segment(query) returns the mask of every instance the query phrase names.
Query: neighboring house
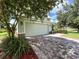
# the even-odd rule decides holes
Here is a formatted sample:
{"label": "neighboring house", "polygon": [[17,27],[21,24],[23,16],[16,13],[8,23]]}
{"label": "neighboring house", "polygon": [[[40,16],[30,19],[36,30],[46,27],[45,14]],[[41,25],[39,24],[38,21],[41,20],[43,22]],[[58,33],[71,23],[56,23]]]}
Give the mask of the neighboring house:
{"label": "neighboring house", "polygon": [[50,34],[48,33],[52,30],[51,26],[52,28],[51,23],[49,20],[45,19],[45,20],[41,22],[40,20],[34,21],[28,21],[30,20],[23,21],[23,24],[19,23],[17,26],[17,33],[25,33],[25,36],[34,36],[39,35]]}

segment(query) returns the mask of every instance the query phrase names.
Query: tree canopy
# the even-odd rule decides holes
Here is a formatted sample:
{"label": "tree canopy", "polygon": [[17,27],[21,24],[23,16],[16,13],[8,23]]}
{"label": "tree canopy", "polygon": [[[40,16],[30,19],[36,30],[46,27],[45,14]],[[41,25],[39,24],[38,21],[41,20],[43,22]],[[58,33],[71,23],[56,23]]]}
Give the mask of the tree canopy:
{"label": "tree canopy", "polygon": [[[39,18],[46,17],[48,12],[49,12],[49,10],[53,8],[56,4],[57,1],[59,2],[57,3],[61,3],[64,1],[62,0],[61,1],[59,0],[0,0],[0,21],[5,24],[8,31],[9,32],[15,32],[15,29],[17,24],[21,19],[21,17],[25,17],[24,16],[28,18],[30,17],[30,19],[33,15],[35,18]],[[15,19],[14,23],[12,24],[9,22],[13,19]]]}
{"label": "tree canopy", "polygon": [[67,19],[69,21],[67,21],[69,26],[73,27],[74,28],[78,29],[79,32],[79,3],[78,5],[79,1],[77,0],[74,2],[74,5],[71,5],[70,8],[69,15]]}
{"label": "tree canopy", "polygon": [[[0,5],[1,9],[0,7],[2,13],[6,16],[16,16],[18,17],[23,15],[23,14],[27,16],[28,17],[33,16],[40,17],[47,16],[47,12],[49,12],[49,10],[53,8],[55,6],[55,2],[58,2],[55,0],[2,0],[0,1]],[[9,17],[9,18],[10,18],[11,17]]]}
{"label": "tree canopy", "polygon": [[68,26],[78,29],[79,32],[79,3],[78,5],[79,1],[79,0],[77,0],[73,2],[75,3],[72,5],[68,5],[64,6],[65,10],[65,12],[61,14],[63,15],[60,16],[61,18],[59,22],[61,25]]}

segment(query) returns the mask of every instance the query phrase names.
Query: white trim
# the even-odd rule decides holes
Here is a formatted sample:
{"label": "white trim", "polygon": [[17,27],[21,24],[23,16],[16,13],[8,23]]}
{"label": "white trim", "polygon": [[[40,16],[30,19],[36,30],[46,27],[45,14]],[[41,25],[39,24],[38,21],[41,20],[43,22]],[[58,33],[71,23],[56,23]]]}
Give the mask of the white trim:
{"label": "white trim", "polygon": [[50,25],[52,23],[47,21],[47,22],[36,21],[32,21],[26,20],[28,21],[25,20],[24,22],[30,23],[34,23],[37,24],[35,23],[40,24],[46,24]]}
{"label": "white trim", "polygon": [[51,23],[47,23],[35,22],[29,22],[25,21],[25,23],[36,24],[42,24],[51,25]]}

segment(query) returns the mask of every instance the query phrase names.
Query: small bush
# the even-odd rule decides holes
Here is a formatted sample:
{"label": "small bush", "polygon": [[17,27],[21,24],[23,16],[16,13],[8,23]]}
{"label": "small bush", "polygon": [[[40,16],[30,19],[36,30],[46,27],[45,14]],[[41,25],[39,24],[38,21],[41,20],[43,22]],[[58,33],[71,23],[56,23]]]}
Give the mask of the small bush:
{"label": "small bush", "polygon": [[56,29],[52,32],[57,33],[62,33],[67,34],[67,30],[63,30],[59,29],[60,30],[57,29],[56,31]]}
{"label": "small bush", "polygon": [[68,30],[60,30],[57,32],[61,33],[65,33],[66,35],[67,31]]}
{"label": "small bush", "polygon": [[6,55],[3,57],[6,58],[8,54],[9,55],[13,55],[12,56],[13,59],[18,59],[18,56],[24,52],[28,51],[30,47],[27,41],[26,40],[21,38],[22,39],[18,38],[7,38],[2,41],[3,43],[2,42],[1,47]]}

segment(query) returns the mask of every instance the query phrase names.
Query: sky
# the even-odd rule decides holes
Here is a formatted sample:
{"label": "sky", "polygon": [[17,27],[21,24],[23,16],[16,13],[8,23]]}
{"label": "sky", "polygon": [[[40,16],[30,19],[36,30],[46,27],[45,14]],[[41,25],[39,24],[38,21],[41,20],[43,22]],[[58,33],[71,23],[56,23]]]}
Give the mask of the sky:
{"label": "sky", "polygon": [[[62,10],[60,11],[64,11],[63,7],[61,3],[59,5],[54,7],[48,14],[48,18],[52,19],[51,20],[51,22],[57,22],[57,14],[56,16],[57,12],[57,11]],[[67,2],[68,5],[73,4],[74,0],[64,0],[64,3],[63,4],[66,4]]]}
{"label": "sky", "polygon": [[[51,22],[57,22],[57,14],[56,16],[57,12],[57,11],[62,10],[60,11],[64,11],[63,7],[61,3],[59,5],[54,7],[48,14],[48,18],[50,18]],[[64,3],[62,4],[67,4],[66,3],[69,5],[74,3],[72,2],[75,0],[64,0]],[[13,24],[14,23],[14,19],[9,22]]]}

